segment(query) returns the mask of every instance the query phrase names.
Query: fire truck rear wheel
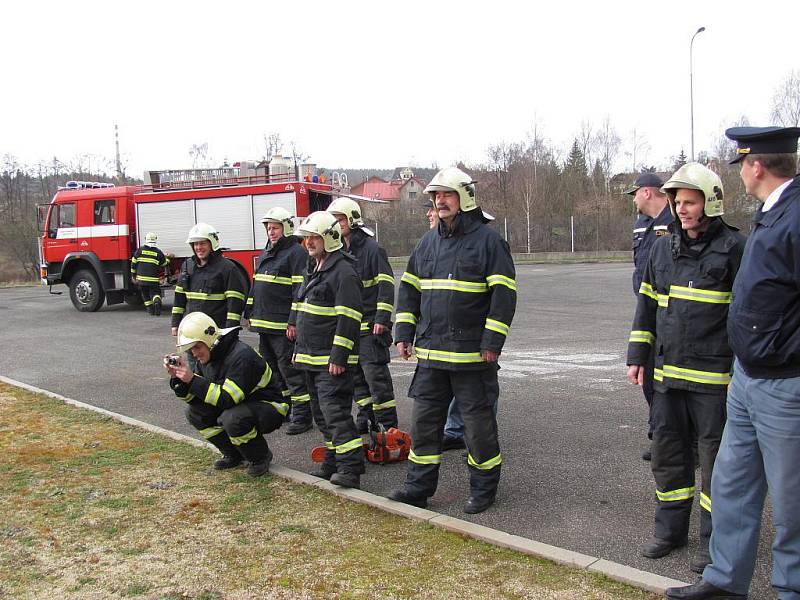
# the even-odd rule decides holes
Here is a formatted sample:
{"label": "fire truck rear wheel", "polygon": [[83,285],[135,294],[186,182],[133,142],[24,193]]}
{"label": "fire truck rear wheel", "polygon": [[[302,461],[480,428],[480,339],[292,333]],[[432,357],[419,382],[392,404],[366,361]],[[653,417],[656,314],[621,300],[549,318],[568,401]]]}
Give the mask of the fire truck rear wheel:
{"label": "fire truck rear wheel", "polygon": [[70,281],[70,297],[72,302],[76,309],[82,312],[95,312],[101,307],[105,299],[105,293],[101,284],[94,272],[90,270],[83,269],[75,273]]}

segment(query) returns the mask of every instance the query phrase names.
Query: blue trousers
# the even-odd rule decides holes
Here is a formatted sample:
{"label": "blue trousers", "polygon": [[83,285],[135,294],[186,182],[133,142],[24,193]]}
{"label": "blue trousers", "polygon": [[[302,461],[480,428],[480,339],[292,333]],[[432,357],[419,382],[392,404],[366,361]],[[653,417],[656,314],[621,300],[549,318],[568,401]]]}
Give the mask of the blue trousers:
{"label": "blue trousers", "polygon": [[[444,429],[444,435],[450,437],[462,439],[464,438],[464,423],[458,403],[455,397],[453,398],[448,409],[447,418]],[[496,418],[498,407],[497,399],[496,397],[493,406],[493,412]]]}
{"label": "blue trousers", "polygon": [[710,542],[711,565],[706,567],[702,577],[713,585],[735,593],[747,593],[753,575],[765,496],[768,491],[771,500],[775,530],[772,583],[781,600],[800,600],[800,377],[787,379],[755,379],[747,376],[737,362],[727,396],[727,419],[712,478],[712,514],[713,530]]}

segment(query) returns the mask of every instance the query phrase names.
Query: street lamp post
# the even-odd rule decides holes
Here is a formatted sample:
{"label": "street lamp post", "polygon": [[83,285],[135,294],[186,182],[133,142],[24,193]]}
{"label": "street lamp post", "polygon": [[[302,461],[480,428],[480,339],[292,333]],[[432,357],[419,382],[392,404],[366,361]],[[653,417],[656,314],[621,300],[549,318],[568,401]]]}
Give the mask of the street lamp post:
{"label": "street lamp post", "polygon": [[693,105],[693,45],[694,40],[697,35],[705,30],[705,27],[699,27],[691,38],[690,47],[690,117],[691,139],[691,160],[695,161],[694,144],[694,128]]}

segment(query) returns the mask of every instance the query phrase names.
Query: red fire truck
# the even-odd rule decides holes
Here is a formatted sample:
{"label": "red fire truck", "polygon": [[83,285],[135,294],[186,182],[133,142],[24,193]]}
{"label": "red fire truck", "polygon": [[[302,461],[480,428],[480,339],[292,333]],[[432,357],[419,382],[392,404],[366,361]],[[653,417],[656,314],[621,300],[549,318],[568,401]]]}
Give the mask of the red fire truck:
{"label": "red fire truck", "polygon": [[258,257],[266,242],[266,234],[260,219],[270,208],[281,206],[300,217],[325,208],[346,183],[346,176],[334,174],[330,182],[308,171],[299,177],[291,170],[243,176],[238,168],[148,172],[151,184],[115,187],[110,184],[71,182],[57,192],[50,203],[39,207],[39,251],[41,283],[45,286],[67,284],[73,305],[81,312],[97,311],[106,302],[110,305],[125,302],[138,305],[141,301],[130,277],[130,260],[135,249],[143,243],[146,232],[156,232],[160,249],[175,256],[170,265],[169,281],[178,273],[184,259],[193,255],[186,238],[190,227],[199,222],[211,223],[219,231],[225,256],[235,261],[250,280]]}

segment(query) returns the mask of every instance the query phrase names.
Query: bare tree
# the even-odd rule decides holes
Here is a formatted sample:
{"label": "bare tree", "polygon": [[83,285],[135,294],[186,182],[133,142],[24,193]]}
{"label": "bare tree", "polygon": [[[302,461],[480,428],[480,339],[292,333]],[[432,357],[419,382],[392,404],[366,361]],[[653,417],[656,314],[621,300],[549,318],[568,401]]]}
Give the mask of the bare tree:
{"label": "bare tree", "polygon": [[610,117],[607,116],[603,121],[600,127],[594,137],[594,144],[596,148],[597,158],[603,173],[605,181],[605,192],[609,191],[608,183],[612,174],[612,170],[616,156],[619,150],[620,138],[616,131],[611,123]]}
{"label": "bare tree", "polygon": [[284,145],[281,139],[280,133],[270,133],[268,134],[264,134],[263,137],[265,148],[265,159],[269,160],[274,155],[281,153]]}
{"label": "bare tree", "polygon": [[207,167],[208,157],[208,143],[205,142],[201,144],[194,144],[190,147],[189,152],[190,157],[192,160],[192,168],[195,169]]}
{"label": "bare tree", "polygon": [[774,123],[786,127],[792,127],[800,125],[800,70],[792,70],[777,88],[773,96],[771,117]]}
{"label": "bare tree", "polygon": [[646,162],[647,153],[650,151],[650,145],[636,127],[634,127],[629,137],[630,143],[630,150],[625,154],[631,158],[631,169],[634,173],[638,171],[640,165]]}

